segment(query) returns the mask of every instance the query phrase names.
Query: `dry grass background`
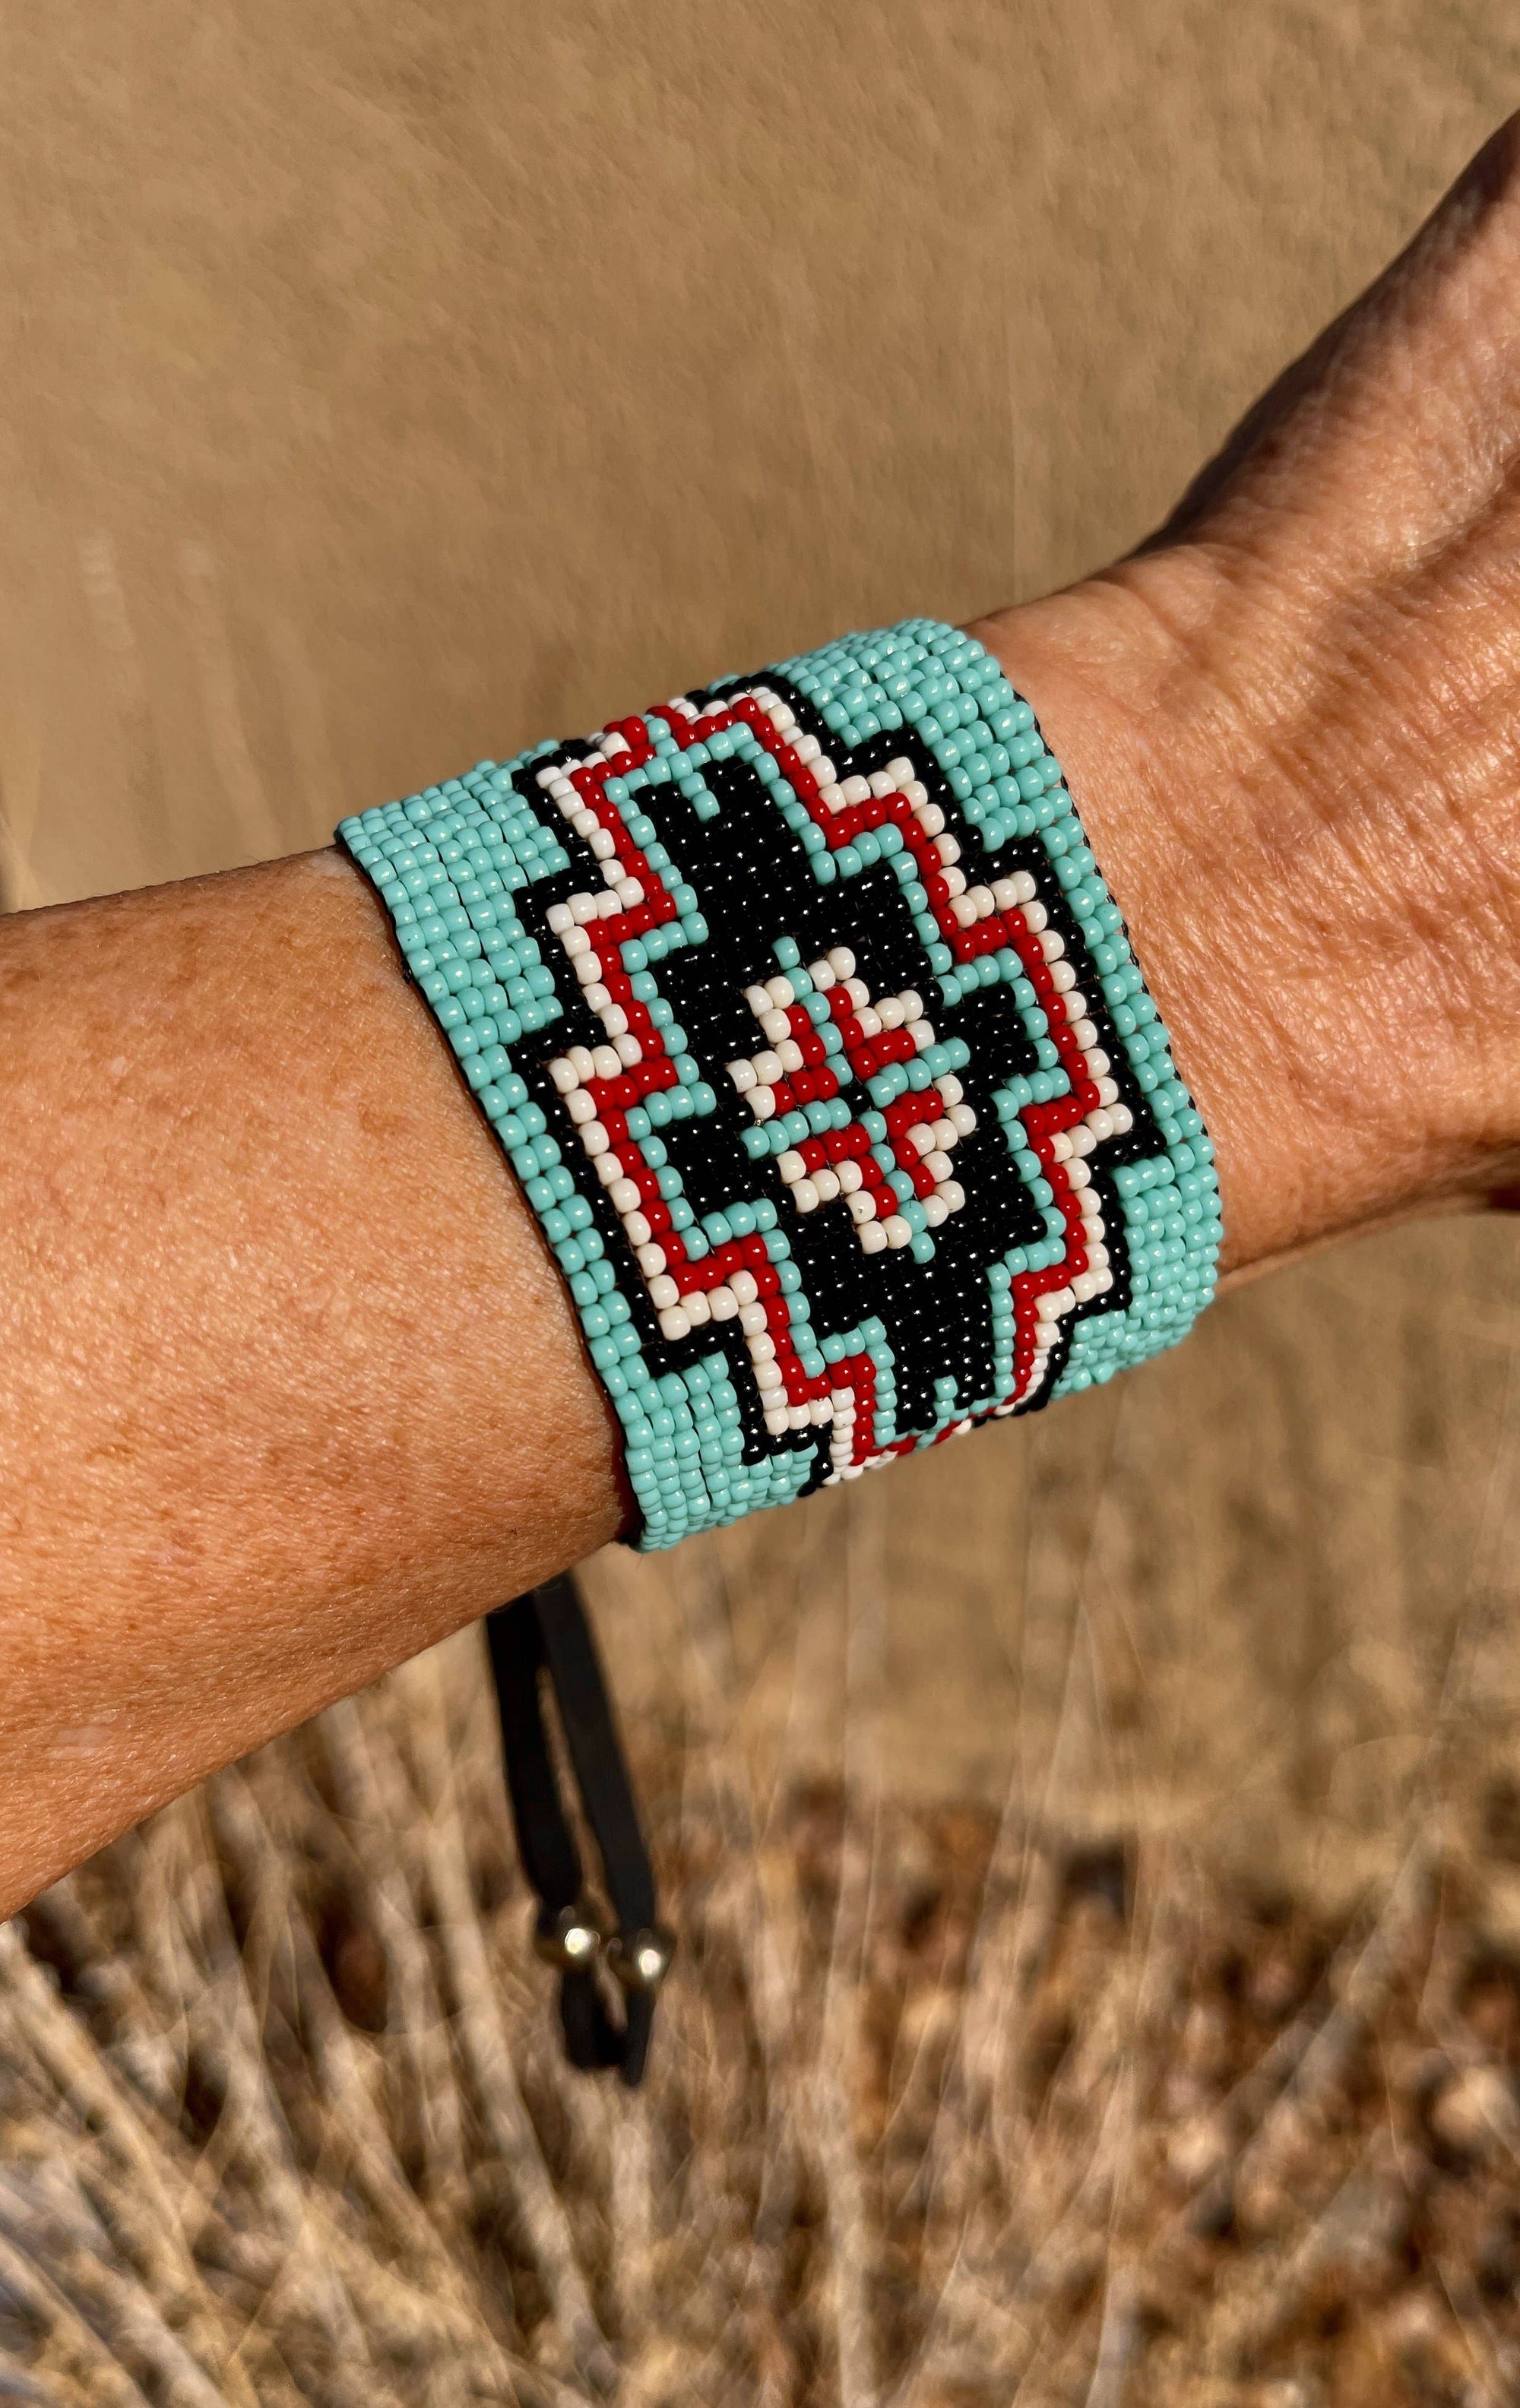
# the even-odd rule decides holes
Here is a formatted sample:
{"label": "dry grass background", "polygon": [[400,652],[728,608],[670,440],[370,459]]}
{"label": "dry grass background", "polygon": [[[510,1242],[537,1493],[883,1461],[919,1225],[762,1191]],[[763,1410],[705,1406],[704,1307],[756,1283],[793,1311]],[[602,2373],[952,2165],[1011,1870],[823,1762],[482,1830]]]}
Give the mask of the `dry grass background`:
{"label": "dry grass background", "polygon": [[[1520,1294],[1513,1229],[1441,1226],[1384,1238],[1227,1300],[1181,1354],[1116,1388],[658,1562],[608,1555],[589,1576],[685,1944],[647,2096],[633,2103],[560,2071],[508,1845],[480,1645],[469,1635],[210,1784],[55,1889],[0,1937],[0,2399],[156,2408],[496,2401],[989,2408],[1008,2402],[1280,2408],[1520,2400],[1520,1664],[1515,1637]],[[8,531],[0,601],[0,882],[22,907],[318,842],[338,813],[461,761],[853,624],[925,608],[955,616],[1070,576],[1141,533],[1263,379],[1368,277],[1518,93],[1520,33],[1502,0],[1205,7],[1200,0],[893,0],[882,8],[404,5],[337,9],[144,0],[10,15],[1,260],[14,308],[0,431]]]}

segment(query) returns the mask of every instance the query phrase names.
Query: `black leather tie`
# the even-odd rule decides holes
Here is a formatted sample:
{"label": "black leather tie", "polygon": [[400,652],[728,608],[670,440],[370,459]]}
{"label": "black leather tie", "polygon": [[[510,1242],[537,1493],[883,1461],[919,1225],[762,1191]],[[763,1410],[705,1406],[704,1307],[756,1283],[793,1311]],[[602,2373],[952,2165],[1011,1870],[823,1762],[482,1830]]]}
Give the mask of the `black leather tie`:
{"label": "black leather tie", "polygon": [[[595,1640],[574,1581],[567,1574],[543,1584],[489,1614],[485,1624],[499,1710],[509,1799],[523,1867],[539,1902],[535,1937],[538,1953],[560,1970],[560,2014],[567,2057],[582,2071],[616,2069],[626,2086],[638,2086],[645,2071],[656,1994],[673,1954],[674,1937],[657,1922],[654,1879]],[[612,1928],[586,1894],[580,1853],[561,1793],[545,1718],[545,1680],[552,1690],[585,1815],[600,1856]],[[609,2004],[621,1993],[621,2014]]]}

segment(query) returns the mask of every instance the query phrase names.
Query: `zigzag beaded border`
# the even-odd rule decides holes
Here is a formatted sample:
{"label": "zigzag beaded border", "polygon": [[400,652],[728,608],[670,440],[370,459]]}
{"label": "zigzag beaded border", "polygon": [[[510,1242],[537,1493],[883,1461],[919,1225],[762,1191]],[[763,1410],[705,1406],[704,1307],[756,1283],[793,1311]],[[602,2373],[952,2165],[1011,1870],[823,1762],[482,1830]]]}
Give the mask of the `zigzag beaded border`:
{"label": "zigzag beaded border", "polygon": [[[339,835],[390,905],[402,949],[504,1145],[569,1280],[593,1357],[624,1424],[627,1469],[653,1546],[1099,1379],[1180,1337],[1211,1294],[1220,1230],[1211,1149],[1034,714],[979,645],[937,623],[915,620],[618,722],[584,746],[548,746],[343,824]],[[806,964],[797,936],[828,888],[885,867],[898,885],[899,927],[885,896]],[[873,996],[854,959],[860,947],[903,951],[910,925],[936,1011],[959,1011],[987,1059],[960,1032],[939,1039],[917,986]],[[708,1019],[695,1042],[710,1057],[740,1010],[750,1036],[705,1077],[651,965],[680,984],[681,953],[698,964],[681,1009]],[[722,1197],[698,1220],[663,1131]],[[710,890],[701,899],[661,839],[656,808]],[[837,1326],[819,1340],[797,1249]],[[552,1052],[530,1040],[558,1018],[575,1025]],[[990,989],[1012,1000],[1021,1030],[987,1011]],[[959,1253],[944,1293],[930,1267],[944,1245]],[[980,1148],[972,1197],[956,1171]],[[961,1071],[979,1081],[983,1111],[969,1102]]]}

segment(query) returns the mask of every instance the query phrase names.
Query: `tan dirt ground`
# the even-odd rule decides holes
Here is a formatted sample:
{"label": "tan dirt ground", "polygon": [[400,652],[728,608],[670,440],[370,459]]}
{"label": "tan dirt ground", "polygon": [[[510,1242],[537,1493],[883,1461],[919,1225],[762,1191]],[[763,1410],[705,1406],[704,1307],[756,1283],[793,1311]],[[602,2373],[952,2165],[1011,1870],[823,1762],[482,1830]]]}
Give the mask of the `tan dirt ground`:
{"label": "tan dirt ground", "polygon": [[[1240,2402],[1240,2408],[1520,2399],[1515,2060],[1520,2052],[1519,1267],[1513,1228],[1447,1225],[1381,1238],[1228,1299],[1181,1354],[1114,1388],[659,1562],[609,1554],[590,1578],[692,1944],[648,2113],[588,2104],[544,2062],[468,1643],[222,1784],[93,1868],[13,1935],[0,2003],[0,2103],[17,2173],[0,2179],[0,2378],[51,2401],[530,2398],[553,2369],[579,2398],[614,2363],[627,2401]],[[14,307],[0,424],[8,541],[0,601],[0,892],[25,907],[318,843],[340,812],[701,677],[915,609],[957,617],[1069,578],[1140,537],[1258,386],[1397,247],[1520,89],[1520,19],[1496,0],[1237,7],[1175,0],[818,7],[200,7],[145,0],[11,16],[0,257]]]}

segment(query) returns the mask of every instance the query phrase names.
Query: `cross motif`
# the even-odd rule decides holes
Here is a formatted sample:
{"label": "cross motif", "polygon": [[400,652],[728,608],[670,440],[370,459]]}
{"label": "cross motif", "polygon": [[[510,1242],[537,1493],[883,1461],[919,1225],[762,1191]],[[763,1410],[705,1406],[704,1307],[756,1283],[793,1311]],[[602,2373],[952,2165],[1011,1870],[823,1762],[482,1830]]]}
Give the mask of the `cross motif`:
{"label": "cross motif", "polygon": [[840,945],[805,969],[747,988],[745,997],[767,1042],[765,1049],[725,1066],[758,1124],[810,1102],[830,1102],[848,1084],[859,1087],[859,1109],[846,1125],[810,1135],[775,1158],[796,1211],[808,1214],[843,1197],[862,1250],[868,1254],[910,1244],[914,1229],[900,1207],[914,1198],[928,1230],[940,1226],[967,1200],[950,1160],[955,1145],[976,1127],[976,1119],[953,1072],[896,1094],[899,1073],[935,1043],[920,996],[911,990],[873,1001],[849,949]]}

